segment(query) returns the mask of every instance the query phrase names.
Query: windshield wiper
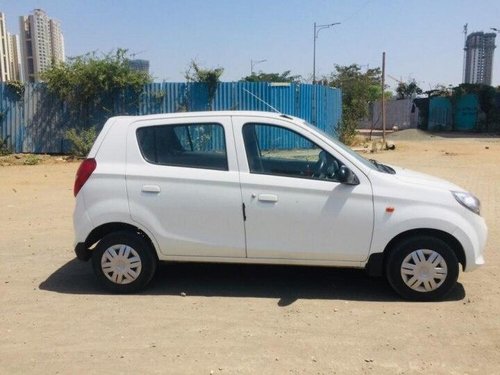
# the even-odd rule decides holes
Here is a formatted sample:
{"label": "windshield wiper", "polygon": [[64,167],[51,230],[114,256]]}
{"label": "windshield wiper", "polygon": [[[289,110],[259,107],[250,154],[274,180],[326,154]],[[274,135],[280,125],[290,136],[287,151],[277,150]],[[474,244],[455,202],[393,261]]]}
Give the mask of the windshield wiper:
{"label": "windshield wiper", "polygon": [[395,174],[395,170],[392,168],[386,165],[379,163],[374,159],[369,159],[369,161],[375,165],[375,166],[379,171],[391,174]]}

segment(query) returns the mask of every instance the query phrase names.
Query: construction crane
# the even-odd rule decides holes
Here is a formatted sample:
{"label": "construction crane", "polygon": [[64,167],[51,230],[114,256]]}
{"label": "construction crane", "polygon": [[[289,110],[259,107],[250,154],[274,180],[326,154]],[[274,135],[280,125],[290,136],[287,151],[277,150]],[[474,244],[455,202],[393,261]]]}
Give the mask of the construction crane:
{"label": "construction crane", "polygon": [[406,83],[400,79],[402,78],[398,79],[395,77],[391,75],[387,74],[388,77],[399,83]]}
{"label": "construction crane", "polygon": [[[404,87],[412,83],[414,83],[418,86],[416,87],[421,90],[421,89],[419,86],[420,83],[424,83],[423,81],[417,82],[413,77],[412,79],[410,75],[407,82],[403,81],[402,78],[399,79],[391,75],[387,74],[386,74],[387,76],[396,82],[401,85],[405,85],[402,87]],[[415,94],[418,95],[420,94],[416,92]],[[430,90],[432,90],[430,86],[430,84],[429,83]]]}
{"label": "construction crane", "polygon": [[143,53],[147,51],[145,50],[140,51],[135,53],[130,54],[131,59],[135,58],[135,56]]}

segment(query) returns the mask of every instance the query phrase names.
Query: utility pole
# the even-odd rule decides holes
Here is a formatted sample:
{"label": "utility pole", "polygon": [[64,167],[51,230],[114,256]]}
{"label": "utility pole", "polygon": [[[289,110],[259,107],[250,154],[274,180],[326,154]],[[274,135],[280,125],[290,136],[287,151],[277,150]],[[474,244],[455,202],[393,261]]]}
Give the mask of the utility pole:
{"label": "utility pole", "polygon": [[[321,30],[340,24],[340,22],[332,23],[330,24],[318,25],[314,21],[314,27],[313,50],[313,85],[315,85],[316,81],[316,41]],[[311,110],[312,114],[311,121],[313,125],[317,125],[317,88],[313,87],[312,93],[311,104]]]}
{"label": "utility pole", "polygon": [[321,30],[340,24],[340,22],[338,22],[330,24],[318,25],[314,21],[314,29],[313,50],[313,84],[317,83],[316,82],[316,41]]}
{"label": "utility pole", "polygon": [[256,65],[267,61],[268,60],[264,59],[262,60],[251,60],[251,68],[250,72],[252,76],[254,73],[254,68]]}
{"label": "utility pole", "polygon": [[382,97],[382,115],[383,135],[382,139],[383,141],[383,147],[387,146],[386,145],[386,136],[385,138],[386,130],[386,123],[385,102],[385,52],[383,52],[382,59],[382,75],[381,79]]}

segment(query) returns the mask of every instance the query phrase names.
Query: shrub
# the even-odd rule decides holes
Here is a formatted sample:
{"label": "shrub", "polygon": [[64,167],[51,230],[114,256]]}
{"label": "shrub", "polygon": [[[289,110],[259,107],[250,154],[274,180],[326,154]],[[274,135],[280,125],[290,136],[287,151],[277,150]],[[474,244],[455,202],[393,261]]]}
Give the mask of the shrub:
{"label": "shrub", "polygon": [[20,100],[23,99],[25,90],[25,84],[20,81],[10,81],[6,83],[6,85],[9,89],[8,96],[10,93],[10,97],[16,100]]}
{"label": "shrub", "polygon": [[86,156],[90,151],[95,140],[97,136],[96,127],[91,127],[87,129],[82,129],[78,130],[74,128],[67,131],[65,135],[68,140],[72,143],[71,153],[75,155],[82,157]]}
{"label": "shrub", "polygon": [[37,165],[41,160],[38,156],[31,154],[27,156],[23,163],[25,165]]}
{"label": "shrub", "polygon": [[9,137],[4,138],[0,137],[0,155],[7,155],[12,153],[12,151],[9,146],[7,142]]}
{"label": "shrub", "polygon": [[352,114],[350,108],[344,108],[344,111],[342,119],[337,128],[337,133],[339,136],[339,140],[343,143],[347,145],[353,145],[355,138],[357,134],[357,129],[358,121],[355,115]]}

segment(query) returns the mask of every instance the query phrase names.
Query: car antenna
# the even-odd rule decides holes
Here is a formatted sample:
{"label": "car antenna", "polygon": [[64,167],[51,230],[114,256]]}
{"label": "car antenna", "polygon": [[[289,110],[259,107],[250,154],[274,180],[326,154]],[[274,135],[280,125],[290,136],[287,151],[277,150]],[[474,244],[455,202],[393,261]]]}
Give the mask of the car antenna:
{"label": "car antenna", "polygon": [[248,89],[243,88],[243,92],[244,91],[250,95],[266,105],[272,109],[272,110],[281,115],[283,115],[280,111],[275,108],[268,103],[263,100],[254,94],[247,90]]}

